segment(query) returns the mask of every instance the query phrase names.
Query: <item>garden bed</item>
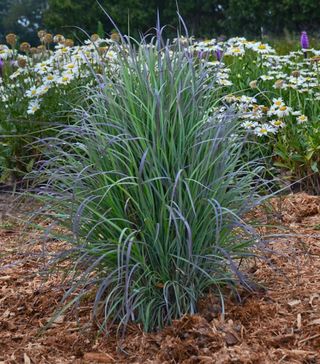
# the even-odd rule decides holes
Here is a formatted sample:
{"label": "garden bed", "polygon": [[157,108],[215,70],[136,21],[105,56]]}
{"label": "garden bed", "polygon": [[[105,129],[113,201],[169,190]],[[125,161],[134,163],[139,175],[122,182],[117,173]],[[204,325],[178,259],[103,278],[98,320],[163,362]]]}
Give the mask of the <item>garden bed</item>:
{"label": "garden bed", "polygon": [[258,262],[250,268],[254,273],[255,280],[262,283],[268,290],[251,294],[242,291],[240,304],[231,295],[226,300],[226,315],[223,319],[219,313],[219,301],[209,297],[202,305],[201,314],[183,318],[157,334],[145,334],[137,327],[130,327],[126,338],[121,341],[121,350],[117,349],[115,336],[97,337],[95,328],[90,322],[90,298],[76,310],[58,317],[52,326],[41,334],[41,330],[52,316],[64,293],[59,274],[53,274],[46,280],[38,273],[48,262],[48,253],[58,251],[64,243],[57,241],[44,241],[39,232],[25,227],[12,218],[23,218],[25,207],[20,205],[8,210],[10,198],[2,197],[0,203],[0,282],[0,363],[34,363],[38,364],[47,363],[198,363],[319,363],[320,357],[320,198],[301,194],[273,200],[274,209],[272,213],[260,210],[255,213],[267,223],[285,226],[286,230],[271,228],[265,229],[264,234],[290,234],[285,237],[274,238],[269,246],[276,252],[272,259],[272,267],[262,262]]}

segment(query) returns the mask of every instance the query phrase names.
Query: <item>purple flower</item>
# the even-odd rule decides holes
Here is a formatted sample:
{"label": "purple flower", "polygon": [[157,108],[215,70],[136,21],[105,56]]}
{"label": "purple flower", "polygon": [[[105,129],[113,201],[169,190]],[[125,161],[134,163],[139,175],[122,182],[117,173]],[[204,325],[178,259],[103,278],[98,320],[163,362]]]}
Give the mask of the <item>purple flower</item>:
{"label": "purple flower", "polygon": [[4,62],[1,57],[0,59],[0,77],[2,77]]}
{"label": "purple flower", "polygon": [[221,61],[222,57],[222,51],[219,49],[217,49],[216,52],[216,57],[219,62]]}
{"label": "purple flower", "polygon": [[204,54],[204,50],[203,52],[202,50],[198,52],[198,58],[200,59],[204,58],[205,52]]}
{"label": "purple flower", "polygon": [[300,42],[302,49],[308,49],[309,47],[309,41],[308,36],[306,31],[302,31],[301,34]]}

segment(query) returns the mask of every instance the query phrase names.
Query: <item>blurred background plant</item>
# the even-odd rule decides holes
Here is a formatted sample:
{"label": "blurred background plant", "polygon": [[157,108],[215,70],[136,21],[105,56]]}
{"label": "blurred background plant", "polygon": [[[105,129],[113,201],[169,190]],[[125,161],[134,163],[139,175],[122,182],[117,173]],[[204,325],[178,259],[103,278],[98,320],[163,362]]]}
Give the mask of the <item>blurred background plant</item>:
{"label": "blurred background plant", "polygon": [[0,42],[3,42],[6,34],[10,33],[14,33],[22,40],[34,44],[38,42],[37,35],[37,31],[43,27],[43,14],[48,8],[48,0],[1,0],[0,15]]}
{"label": "blurred background plant", "polygon": [[[307,30],[319,37],[320,15],[318,11],[318,3],[313,0],[289,0],[283,1],[269,0],[265,1],[251,0],[185,0],[178,3],[180,13],[189,26],[190,32],[199,38],[212,38],[223,34],[227,37],[236,36],[244,36],[252,38],[259,38],[267,36],[281,40],[281,48],[287,43],[291,43],[290,34],[296,34],[303,30]],[[0,43],[4,38],[5,34],[12,32],[17,34],[20,39],[28,41],[32,44],[37,41],[36,32],[41,29],[46,29],[51,32],[63,34],[70,38],[76,33],[83,40],[83,34],[75,30],[75,26],[81,27],[89,33],[99,33],[98,29],[104,28],[104,32],[109,33],[113,30],[114,26],[104,15],[97,1],[77,0],[2,0],[0,12]],[[113,18],[123,32],[128,34],[128,27],[132,35],[147,31],[154,25],[158,9],[163,23],[172,26],[173,37],[178,23],[176,16],[177,4],[176,0],[169,0],[165,1],[155,0],[148,1],[142,0],[121,0],[115,1],[101,0],[100,4]]]}

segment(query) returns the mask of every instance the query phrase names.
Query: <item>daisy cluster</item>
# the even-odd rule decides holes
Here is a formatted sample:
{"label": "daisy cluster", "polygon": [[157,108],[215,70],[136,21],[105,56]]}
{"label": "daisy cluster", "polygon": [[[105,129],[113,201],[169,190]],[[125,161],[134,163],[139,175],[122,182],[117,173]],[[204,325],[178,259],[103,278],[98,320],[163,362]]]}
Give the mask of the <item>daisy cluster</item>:
{"label": "daisy cluster", "polygon": [[196,41],[191,45],[191,49],[197,52],[221,52],[225,55],[236,56],[242,56],[249,50],[251,50],[258,54],[272,54],[276,51],[269,45],[263,43],[259,41],[249,41],[245,38],[241,37],[234,37],[225,41],[214,39],[207,40],[201,41]]}
{"label": "daisy cluster", "polygon": [[[216,70],[217,85],[228,87],[230,94],[223,97],[223,105],[215,110],[221,117],[229,107],[235,110],[243,121],[241,125],[246,130],[260,137],[267,135],[274,135],[289,124],[300,125],[306,125],[310,118],[304,113],[307,104],[311,102],[313,106],[320,101],[320,51],[315,49],[304,49],[292,52],[286,55],[278,55],[272,47],[262,42],[249,41],[244,38],[237,37],[222,41],[213,39],[205,41],[193,42],[191,49],[198,54],[206,54],[205,62]],[[250,66],[249,78],[255,72],[254,78],[247,85],[245,90],[237,85],[236,79],[243,79],[244,68],[240,69],[242,60]],[[256,94],[255,98],[251,94]]]}
{"label": "daisy cluster", "polygon": [[[196,57],[211,70],[217,85],[223,95],[223,103],[216,112],[221,115],[230,107],[237,111],[241,119],[243,128],[259,136],[277,133],[280,129],[284,128],[289,120],[295,120],[297,124],[305,124],[309,119],[296,105],[292,105],[289,97],[283,93],[292,91],[305,94],[314,101],[320,100],[319,71],[320,51],[313,49],[292,52],[287,55],[277,55],[275,51],[270,45],[257,41],[249,41],[242,37],[235,37],[226,40],[216,39],[197,41],[192,38],[184,38],[178,39],[188,53]],[[79,81],[73,85],[81,84],[92,85],[103,84],[103,77],[99,80],[98,76],[106,72],[116,75],[119,38],[102,39],[94,35],[82,45],[76,46],[69,40],[60,35],[52,36],[44,32],[39,37],[42,43],[35,52],[25,42],[20,45],[22,52],[18,53],[15,48],[0,44],[0,71],[4,62],[11,71],[7,81],[0,77],[0,99],[6,108],[15,102],[26,102],[26,112],[31,115],[37,112],[49,92],[58,92],[66,95],[74,81]],[[242,60],[251,64],[251,70],[257,73],[247,86],[247,90],[240,89],[236,79],[243,80],[241,65]],[[16,40],[13,35],[7,40],[9,44],[15,44]],[[55,42],[55,47],[51,51],[48,42]],[[306,51],[311,56],[304,58]],[[267,92],[269,97],[260,97]],[[256,93],[256,97],[251,96]]]}
{"label": "daisy cluster", "polygon": [[230,108],[235,112],[242,121],[241,126],[246,130],[260,137],[270,134],[275,134],[285,127],[288,121],[292,121],[293,117],[298,125],[306,123],[308,121],[308,117],[299,111],[296,111],[289,107],[281,97],[271,99],[271,106],[267,106],[259,103],[256,97],[244,96],[246,95],[236,96],[231,94],[226,96],[223,98],[224,106],[216,108],[215,112],[222,115]]}
{"label": "daisy cluster", "polygon": [[33,54],[27,52],[23,55],[16,52],[3,45],[0,45],[2,63],[6,61],[8,67],[11,71],[7,81],[0,77],[0,99],[6,107],[13,101],[18,102],[27,100],[27,114],[35,114],[40,108],[45,96],[50,90],[54,90],[54,92],[67,93],[68,89],[67,86],[75,81],[88,85],[98,84],[97,75],[103,72],[107,69],[113,73],[116,61],[116,52],[114,51],[115,41],[108,39],[101,39],[97,37],[87,41],[82,46],[76,46],[66,43],[64,37],[60,36],[60,40],[55,46],[53,51],[44,48]]}
{"label": "daisy cluster", "polygon": [[274,89],[290,90],[295,90],[301,93],[312,95],[318,100],[320,100],[319,75],[319,66],[320,56],[319,58],[320,51],[313,49],[306,50],[311,57],[303,58],[305,51],[299,51],[291,52],[287,55],[270,55],[264,59],[264,63],[263,64],[267,70],[265,74],[259,78],[263,81],[271,81]]}
{"label": "daisy cluster", "polygon": [[275,50],[267,44],[258,41],[249,41],[242,37],[234,37],[225,41],[214,39],[199,41],[194,41],[193,37],[188,40],[193,44],[189,46],[189,51],[201,58],[203,62],[206,62],[208,66],[212,66],[217,82],[217,84],[221,86],[232,86],[233,84],[230,78],[231,70],[225,63],[223,59],[233,57],[243,57],[248,51],[258,56],[274,54]]}

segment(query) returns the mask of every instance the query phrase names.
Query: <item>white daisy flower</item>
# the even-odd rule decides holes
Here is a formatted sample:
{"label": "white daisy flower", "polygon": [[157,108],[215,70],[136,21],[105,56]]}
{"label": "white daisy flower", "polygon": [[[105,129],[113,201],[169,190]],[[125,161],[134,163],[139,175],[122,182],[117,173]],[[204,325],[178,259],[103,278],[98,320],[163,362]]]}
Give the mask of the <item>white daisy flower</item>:
{"label": "white daisy flower", "polygon": [[273,101],[273,105],[277,108],[282,107],[280,106],[284,106],[284,102],[282,98],[273,98],[272,101]]}
{"label": "white daisy flower", "polygon": [[29,98],[37,97],[38,95],[38,91],[36,87],[37,86],[33,86],[28,90],[26,92],[26,96]]}
{"label": "white daisy flower", "polygon": [[258,123],[250,120],[247,120],[245,121],[240,125],[246,129],[252,129],[257,127],[258,125]]}
{"label": "white daisy flower", "polygon": [[270,125],[265,123],[259,126],[254,129],[254,134],[258,136],[264,136],[269,134],[270,133],[274,134],[276,131],[276,129]]}
{"label": "white daisy flower", "polygon": [[58,78],[57,83],[64,85],[66,85],[70,83],[73,79],[73,74],[69,73],[65,73],[60,77]]}
{"label": "white daisy flower", "polygon": [[300,117],[299,115],[296,119],[298,124],[302,124],[308,121],[308,117],[305,115],[301,115]]}
{"label": "white daisy flower", "polygon": [[290,114],[292,110],[290,107],[284,105],[280,107],[276,110],[276,115],[280,118],[290,115]]}
{"label": "white daisy flower", "polygon": [[273,120],[270,122],[272,126],[273,125],[276,128],[283,128],[285,125],[284,121],[280,119],[276,119],[278,120]]}
{"label": "white daisy flower", "polygon": [[34,113],[40,109],[40,105],[39,100],[33,100],[29,103],[27,111],[27,114],[31,115],[36,114]]}

